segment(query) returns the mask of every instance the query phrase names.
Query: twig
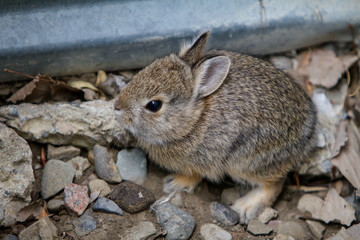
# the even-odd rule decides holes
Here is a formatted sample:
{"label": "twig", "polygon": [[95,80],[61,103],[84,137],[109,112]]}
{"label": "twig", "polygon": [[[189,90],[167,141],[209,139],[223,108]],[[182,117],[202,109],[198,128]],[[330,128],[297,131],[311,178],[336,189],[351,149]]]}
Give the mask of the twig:
{"label": "twig", "polygon": [[286,187],[288,190],[295,191],[302,191],[307,193],[310,192],[317,192],[326,191],[329,189],[326,187],[321,187],[315,186],[316,187],[305,186],[299,186],[299,187],[295,185],[290,185]]}
{"label": "twig", "polygon": [[33,76],[18,72],[11,70],[5,68],[4,71],[5,72],[7,72],[23,76],[25,77],[34,79],[36,77]]}

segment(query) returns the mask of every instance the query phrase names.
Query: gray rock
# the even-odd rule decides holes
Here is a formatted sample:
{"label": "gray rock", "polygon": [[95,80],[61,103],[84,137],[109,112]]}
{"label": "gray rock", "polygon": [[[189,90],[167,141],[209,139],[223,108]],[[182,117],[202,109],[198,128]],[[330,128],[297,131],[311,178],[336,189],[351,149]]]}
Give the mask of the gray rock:
{"label": "gray rock", "polygon": [[68,160],[72,158],[76,157],[80,155],[80,149],[73,146],[65,146],[57,147],[53,146],[50,144],[48,144],[47,149],[47,158],[49,159]]}
{"label": "gray rock", "polygon": [[251,219],[247,227],[247,231],[254,235],[265,235],[269,234],[273,231],[272,227],[268,226],[269,225],[264,224],[256,219]]}
{"label": "gray rock", "polygon": [[47,207],[50,212],[57,212],[62,209],[65,205],[65,202],[63,200],[59,199],[52,199],[48,202]]}
{"label": "gray rock", "polygon": [[145,240],[147,239],[156,233],[156,229],[153,223],[146,221],[142,221],[144,222],[140,222],[134,226],[130,228],[125,230],[125,232],[121,233],[121,235],[120,239],[128,239]]}
{"label": "gray rock", "polygon": [[306,211],[312,213],[313,213],[319,210],[322,206],[324,202],[322,199],[314,195],[308,194],[304,194],[299,200],[297,208],[300,210],[305,212]]}
{"label": "gray rock", "polygon": [[273,240],[295,240],[292,236],[280,234],[276,235],[278,236],[275,236]]}
{"label": "gray rock", "polygon": [[45,216],[38,221],[34,223],[27,228],[21,231],[19,235],[19,239],[22,240],[51,240],[57,237],[57,229],[56,227],[49,218],[48,216]]}
{"label": "gray rock", "polygon": [[324,230],[325,232],[325,225],[319,222],[308,220],[306,220],[306,223],[312,234],[315,239],[322,239],[323,235]]}
{"label": "gray rock", "polygon": [[130,150],[124,149],[120,151],[119,152],[117,156],[117,161],[116,165],[119,171],[121,177],[125,180],[131,181],[137,184],[143,184],[144,181],[147,175],[147,160],[145,155],[143,151],[137,148],[135,148]]}
{"label": "gray rock", "polygon": [[192,216],[188,213],[182,210],[169,202],[164,203],[160,204],[155,207],[155,213],[157,220],[162,228],[163,228],[167,231],[166,240],[184,240],[189,239],[195,227],[195,222]]}
{"label": "gray rock", "polygon": [[268,207],[267,208],[266,207],[260,215],[259,214],[258,220],[263,223],[265,224],[269,222],[271,220],[275,219],[278,215],[278,211],[275,210],[275,209]]}
{"label": "gray rock", "polygon": [[39,221],[39,235],[42,240],[51,240],[57,237],[57,229],[56,227],[49,218],[48,216],[41,218]]}
{"label": "gray rock", "polygon": [[41,185],[41,194],[43,199],[47,199],[55,195],[59,192],[63,190],[67,184],[72,183],[73,177],[74,179],[75,172],[74,168],[68,164],[62,161],[58,160],[49,160],[45,166],[42,174]]}
{"label": "gray rock", "polygon": [[79,180],[82,176],[84,171],[88,168],[90,167],[90,163],[88,159],[83,157],[78,156],[78,157],[73,158],[66,162],[69,164],[74,168],[75,172],[75,180]]}
{"label": "gray rock", "polygon": [[278,226],[277,233],[285,235],[289,235],[296,239],[308,239],[309,237],[308,232],[303,225],[302,226],[299,222],[291,221],[286,221],[288,222],[281,221]]}
{"label": "gray rock", "polygon": [[18,240],[18,237],[15,235],[10,234],[8,235],[3,239],[6,240]]}
{"label": "gray rock", "polygon": [[[326,239],[328,240],[355,240],[358,238],[353,238],[347,231],[343,226],[340,231],[336,233],[337,234],[329,238]],[[356,237],[358,237],[357,235]]]}
{"label": "gray rock", "polygon": [[200,232],[203,239],[210,240],[230,240],[232,239],[232,235],[231,234],[220,227],[214,224],[209,223],[201,226]]}
{"label": "gray rock", "polygon": [[94,179],[89,182],[89,186],[91,193],[93,193],[99,191],[100,191],[100,193],[99,197],[105,197],[109,195],[111,191],[110,187],[109,186],[104,180],[100,179]]}
{"label": "gray rock", "polygon": [[229,207],[224,205],[217,202],[214,202],[210,204],[210,208],[211,216],[219,222],[223,224],[228,226],[232,226],[238,223],[239,221],[239,214]]}
{"label": "gray rock", "polygon": [[99,211],[107,213],[112,213],[123,216],[123,212],[120,208],[114,201],[101,197],[94,203],[93,210],[95,211]]}
{"label": "gray rock", "polygon": [[117,203],[120,207],[122,209],[127,212],[132,213],[137,213],[145,210],[149,208],[152,203],[154,203],[155,199],[154,195],[148,190],[141,186],[131,182],[126,181],[117,185],[110,194],[109,198]]}
{"label": "gray rock", "polygon": [[110,183],[118,183],[122,181],[122,178],[121,178],[117,168],[116,165],[111,157],[111,156],[105,147],[98,145],[97,144],[94,148],[94,164],[96,173],[98,177]]}
{"label": "gray rock", "polygon": [[75,228],[75,233],[80,237],[84,236],[96,229],[96,221],[92,216],[90,211],[88,210],[86,210],[84,214],[80,217],[76,219],[75,218],[72,222]]}
{"label": "gray rock", "polygon": [[17,134],[13,129],[11,129],[0,123],[0,226],[9,226],[16,223],[15,215],[19,209],[15,207],[20,205],[24,206],[30,204],[31,198],[30,194],[32,190],[32,186],[34,182],[34,178],[32,166],[32,153],[29,146],[26,141],[19,136]]}
{"label": "gray rock", "polygon": [[57,102],[53,104],[49,103],[39,104],[33,104],[25,103],[18,105],[9,105],[0,108],[0,117],[6,119],[6,124],[17,130],[21,136],[28,140],[44,143],[49,143],[55,145],[73,145],[79,147],[90,149],[96,144],[105,145],[109,144],[118,133],[121,128],[120,124],[116,121],[114,113],[113,101],[96,100],[79,103],[69,103]]}

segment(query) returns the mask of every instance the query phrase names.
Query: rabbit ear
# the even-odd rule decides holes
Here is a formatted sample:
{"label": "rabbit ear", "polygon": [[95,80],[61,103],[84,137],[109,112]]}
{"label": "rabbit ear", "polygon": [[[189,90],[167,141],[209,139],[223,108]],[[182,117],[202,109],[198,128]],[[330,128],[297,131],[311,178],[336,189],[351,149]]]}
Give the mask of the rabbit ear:
{"label": "rabbit ear", "polygon": [[203,33],[198,37],[193,40],[193,41],[189,43],[185,43],[181,48],[179,53],[179,57],[190,65],[192,65],[199,61],[203,55],[204,50],[206,46],[206,44],[210,34],[209,30],[208,32]]}
{"label": "rabbit ear", "polygon": [[217,90],[222,84],[228,74],[231,62],[230,58],[226,56],[218,56],[205,60],[195,71],[195,85],[194,94],[196,98],[202,98],[207,96],[211,94]]}

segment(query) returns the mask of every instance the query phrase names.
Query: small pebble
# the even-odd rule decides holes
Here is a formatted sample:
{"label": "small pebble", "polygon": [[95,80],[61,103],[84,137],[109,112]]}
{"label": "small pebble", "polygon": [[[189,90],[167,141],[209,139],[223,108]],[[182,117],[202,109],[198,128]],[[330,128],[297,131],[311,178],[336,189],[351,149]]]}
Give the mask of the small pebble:
{"label": "small pebble", "polygon": [[119,184],[114,188],[109,197],[112,200],[120,206],[120,208],[127,212],[132,213],[137,213],[145,210],[149,208],[151,204],[155,201],[154,195],[149,191],[141,186],[128,181]]}
{"label": "small pebble", "polygon": [[43,199],[47,199],[55,195],[59,192],[62,191],[67,184],[72,183],[75,174],[75,170],[68,164],[62,161],[58,160],[49,160],[46,164],[43,170],[41,181],[41,194]]}
{"label": "small pebble", "polygon": [[264,224],[256,219],[251,219],[247,227],[247,231],[254,235],[265,235],[269,234],[273,231],[272,227],[268,226],[269,225]]}
{"label": "small pebble", "polygon": [[75,184],[71,183],[65,187],[64,194],[65,192],[65,202],[67,207],[79,215],[81,215],[86,209],[89,203],[88,188],[87,186],[82,186]]}
{"label": "small pebble", "polygon": [[47,207],[50,212],[58,212],[65,204],[66,203],[62,200],[58,199],[52,199],[48,202]]}
{"label": "small pebble", "polygon": [[135,148],[130,150],[126,149],[121,150],[117,155],[117,161],[116,165],[119,171],[121,177],[125,180],[131,181],[137,184],[138,184],[142,185],[147,175],[147,160],[145,155],[143,151],[137,148]]}
{"label": "small pebble", "polygon": [[208,223],[203,225],[202,224],[200,231],[202,238],[208,240],[230,240],[232,239],[232,235],[231,234],[215,224]]}
{"label": "small pebble", "polygon": [[210,204],[210,208],[211,216],[219,222],[223,224],[228,226],[232,226],[238,223],[239,221],[239,214],[229,207],[224,205],[217,202],[214,202]]}
{"label": "small pebble", "polygon": [[75,180],[79,180],[82,176],[84,171],[91,166],[87,158],[82,157],[78,156],[78,157],[73,158],[66,162],[69,164],[74,168],[75,172]]}
{"label": "small pebble", "polygon": [[316,239],[322,239],[323,233],[325,230],[325,225],[319,222],[308,220],[306,220],[306,223],[312,234],[315,238]]}
{"label": "small pebble", "polygon": [[143,221],[138,223],[134,226],[128,229],[121,233],[120,238],[121,239],[143,239],[143,240],[147,239],[156,233],[156,229],[153,223],[147,221]]}
{"label": "small pebble", "polygon": [[94,179],[96,180],[92,180],[89,182],[89,186],[91,193],[95,192],[100,191],[100,197],[105,197],[109,195],[111,191],[111,190],[109,186],[104,180],[100,179]]}
{"label": "small pebble", "polygon": [[155,209],[155,213],[157,220],[162,228],[163,228],[167,231],[166,240],[185,240],[190,238],[195,227],[195,221],[189,213],[182,210],[169,202],[165,202],[154,207]]}
{"label": "small pebble", "polygon": [[90,211],[88,209],[82,216],[72,221],[73,224],[75,228],[75,233],[80,237],[84,236],[96,229],[96,221],[92,216]]}
{"label": "small pebble", "polygon": [[80,155],[80,149],[73,146],[67,146],[55,147],[49,144],[48,143],[47,152],[47,158],[49,159],[68,160],[75,157]]}
{"label": "small pebble", "polygon": [[93,207],[93,210],[107,213],[112,213],[123,216],[123,212],[120,208],[114,201],[107,199],[103,197],[100,197],[95,203]]}
{"label": "small pebble", "polygon": [[299,200],[297,208],[300,210],[305,212],[306,211],[312,213],[317,211],[322,207],[324,200],[314,195],[308,194],[304,194]]}
{"label": "small pebble", "polygon": [[278,211],[275,210],[275,209],[268,207],[267,208],[266,207],[260,215],[259,214],[258,220],[263,223],[265,224],[269,222],[271,220],[275,219],[278,215]]}
{"label": "small pebble", "polygon": [[176,192],[173,198],[171,198],[170,202],[175,205],[179,207],[183,206],[183,202],[182,193],[180,192]]}
{"label": "small pebble", "polygon": [[122,178],[121,178],[115,163],[111,157],[110,153],[108,151],[105,147],[99,145],[95,145],[94,149],[94,164],[96,173],[98,177],[110,183],[118,183],[122,181]]}

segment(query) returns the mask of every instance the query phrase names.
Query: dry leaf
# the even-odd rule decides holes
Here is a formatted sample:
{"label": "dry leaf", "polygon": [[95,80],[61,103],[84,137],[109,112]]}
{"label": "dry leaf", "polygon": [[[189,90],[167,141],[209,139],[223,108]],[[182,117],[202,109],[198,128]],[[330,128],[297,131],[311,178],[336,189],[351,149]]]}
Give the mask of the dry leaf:
{"label": "dry leaf", "polygon": [[331,160],[332,164],[335,165],[346,178],[355,188],[360,189],[360,133],[355,123],[351,120],[348,125],[347,130],[348,140],[346,145],[341,150],[340,154]]}
{"label": "dry leaf", "polygon": [[297,58],[300,62],[304,62],[304,64],[299,64],[297,71],[301,74],[305,74],[309,77],[309,81],[313,84],[323,86],[327,88],[330,88],[335,86],[343,73],[354,63],[359,59],[358,56],[352,55],[348,55],[337,57],[333,51],[326,49],[316,49],[311,52],[311,60],[307,65],[307,61],[303,61],[310,52],[305,52],[300,54]]}
{"label": "dry leaf", "polygon": [[346,143],[348,139],[347,134],[347,129],[348,121],[344,120],[345,121],[341,121],[337,129],[335,135],[335,139],[336,137],[335,143],[331,152],[331,157],[329,158],[333,158],[335,157],[339,154],[340,150]]}
{"label": "dry leaf", "polygon": [[110,96],[115,97],[119,94],[121,90],[126,84],[127,83],[123,80],[125,79],[124,77],[119,75],[109,74],[109,77],[103,82],[98,85],[98,87]]}
{"label": "dry leaf", "polygon": [[39,219],[41,214],[43,210],[43,208],[39,201],[37,201],[23,208],[17,213],[16,220],[19,222],[25,222],[26,220],[33,219]]}
{"label": "dry leaf", "polygon": [[83,90],[85,95],[86,96],[84,96],[86,100],[92,100],[99,97],[93,95],[93,93],[85,90],[89,89],[93,91],[94,91],[100,95],[100,99],[106,99],[105,94],[100,90],[96,87],[91,84],[91,83],[83,81],[72,81],[68,84],[72,87]]}
{"label": "dry leaf", "polygon": [[53,80],[50,76],[44,75],[37,75],[34,79],[16,92],[6,101],[10,102],[15,103],[23,101],[34,103],[39,103],[45,101],[49,99],[58,100],[67,100],[71,101],[77,99],[82,99],[83,95],[82,91],[72,87],[63,82]]}
{"label": "dry leaf", "polygon": [[334,188],[330,188],[325,199],[321,208],[317,211],[312,213],[312,217],[322,220],[326,223],[333,222],[339,222],[344,225],[350,226],[352,222],[356,219],[355,216],[355,211],[351,204],[349,203],[338,194]]}

